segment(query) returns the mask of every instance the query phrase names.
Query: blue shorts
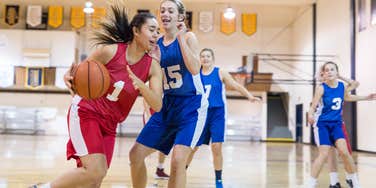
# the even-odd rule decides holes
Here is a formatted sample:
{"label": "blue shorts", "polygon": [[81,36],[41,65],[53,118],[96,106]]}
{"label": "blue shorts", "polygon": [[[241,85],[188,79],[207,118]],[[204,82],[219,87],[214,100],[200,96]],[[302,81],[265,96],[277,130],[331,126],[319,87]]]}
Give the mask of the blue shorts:
{"label": "blue shorts", "polygon": [[207,98],[201,95],[189,96],[173,96],[165,95],[163,99],[163,106],[160,112],[157,112],[153,114],[137,138],[137,142],[151,148],[158,150],[167,155],[175,144],[188,146],[192,148],[196,146],[204,128],[207,113],[208,103]]}
{"label": "blue shorts", "polygon": [[343,138],[344,139],[345,137],[342,128],[342,121],[332,121],[334,122],[326,121],[319,121],[318,120],[317,125],[314,130],[315,131],[314,136],[315,134],[315,139],[316,143],[318,146],[323,145],[334,146],[336,141],[339,139]]}
{"label": "blue shorts", "polygon": [[200,145],[204,144],[209,145],[210,141],[214,143],[223,142],[224,142],[225,132],[225,107],[213,107],[208,109],[208,112],[205,127],[203,132],[200,138],[198,145]]}

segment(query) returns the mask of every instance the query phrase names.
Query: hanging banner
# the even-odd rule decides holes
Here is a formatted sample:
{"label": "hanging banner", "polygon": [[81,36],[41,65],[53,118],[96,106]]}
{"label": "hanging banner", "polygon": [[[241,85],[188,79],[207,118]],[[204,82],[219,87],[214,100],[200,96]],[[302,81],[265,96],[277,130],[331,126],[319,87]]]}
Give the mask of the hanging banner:
{"label": "hanging banner", "polygon": [[71,15],[70,22],[72,27],[76,29],[78,29],[84,26],[85,24],[85,13],[83,11],[83,7],[71,7]]}
{"label": "hanging banner", "polygon": [[201,30],[203,32],[209,32],[213,31],[213,12],[209,11],[203,11],[199,13],[199,30]]}
{"label": "hanging banner", "polygon": [[19,17],[19,5],[6,5],[5,8],[5,23],[11,26],[12,26],[18,23]]}
{"label": "hanging banner", "polygon": [[56,28],[63,24],[63,6],[49,6],[48,15],[48,25],[54,28]]}
{"label": "hanging banner", "polygon": [[42,6],[38,5],[29,5],[27,9],[27,15],[26,22],[29,26],[34,27],[35,27],[41,24],[42,22]]}
{"label": "hanging banner", "polygon": [[257,30],[257,14],[242,14],[242,32],[249,36],[253,35]]}
{"label": "hanging banner", "polygon": [[229,35],[235,32],[236,30],[236,17],[232,19],[227,19],[225,18],[223,13],[221,13],[220,27],[220,31],[225,34]]}
{"label": "hanging banner", "polygon": [[25,87],[32,88],[30,89],[35,89],[39,87],[42,87],[44,83],[43,78],[44,80],[44,72],[43,68],[30,67],[26,67],[26,74]]}
{"label": "hanging banner", "polygon": [[106,15],[106,9],[101,7],[96,7],[98,8],[94,8],[94,11],[92,15],[92,27],[97,28],[99,28],[99,24]]}

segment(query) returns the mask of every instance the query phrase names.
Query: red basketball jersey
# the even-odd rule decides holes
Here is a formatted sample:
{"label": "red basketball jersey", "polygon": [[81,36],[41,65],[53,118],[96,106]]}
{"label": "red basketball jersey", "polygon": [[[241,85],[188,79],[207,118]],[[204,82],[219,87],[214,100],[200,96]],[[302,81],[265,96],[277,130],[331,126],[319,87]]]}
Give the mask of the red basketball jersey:
{"label": "red basketball jersey", "polygon": [[144,82],[147,81],[152,60],[152,59],[149,55],[145,54],[140,61],[130,66],[126,60],[126,55],[127,45],[121,42],[118,46],[117,52],[114,57],[105,65],[109,72],[110,76],[110,86],[106,94],[99,98],[94,100],[89,100],[81,99],[78,105],[79,105],[81,112],[90,117],[91,114],[102,119],[106,122],[106,125],[102,127],[107,131],[112,132],[116,131],[117,124],[125,120],[139,93],[139,91],[135,89],[129,76],[126,68],[127,64],[137,77]]}

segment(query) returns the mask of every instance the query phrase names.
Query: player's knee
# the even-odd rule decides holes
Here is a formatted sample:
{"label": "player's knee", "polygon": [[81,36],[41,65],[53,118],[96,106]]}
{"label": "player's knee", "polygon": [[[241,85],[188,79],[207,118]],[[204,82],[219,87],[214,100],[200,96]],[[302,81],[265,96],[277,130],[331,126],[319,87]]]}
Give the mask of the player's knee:
{"label": "player's knee", "polygon": [[319,152],[319,156],[322,158],[327,159],[329,155],[329,150],[320,150]]}
{"label": "player's knee", "polygon": [[171,168],[177,168],[181,166],[185,168],[186,164],[187,157],[182,155],[176,155],[172,157],[171,162]]}
{"label": "player's knee", "polygon": [[138,163],[142,163],[144,159],[143,156],[142,157],[140,150],[136,147],[138,146],[133,146],[129,152],[129,158],[131,165],[134,165]]}
{"label": "player's knee", "polygon": [[93,184],[96,185],[100,184],[106,175],[107,171],[107,169],[97,166],[95,167],[91,167],[93,168],[88,169],[87,173],[88,175],[88,177]]}
{"label": "player's knee", "polygon": [[222,146],[219,144],[212,144],[212,151],[213,155],[218,156],[220,156],[222,153]]}
{"label": "player's knee", "polygon": [[336,149],[338,150],[338,153],[340,157],[345,157],[350,156],[349,152],[348,151],[346,147],[346,149],[340,148]]}

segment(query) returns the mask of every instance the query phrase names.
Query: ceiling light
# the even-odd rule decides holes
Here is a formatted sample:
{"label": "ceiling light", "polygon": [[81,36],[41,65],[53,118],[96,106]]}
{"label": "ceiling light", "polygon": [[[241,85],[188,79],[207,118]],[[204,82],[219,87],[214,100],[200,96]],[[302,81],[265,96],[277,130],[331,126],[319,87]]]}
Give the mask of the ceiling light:
{"label": "ceiling light", "polygon": [[85,4],[85,8],[83,10],[86,14],[90,14],[94,12],[94,9],[92,8],[93,4],[91,1],[87,1]]}
{"label": "ceiling light", "polygon": [[234,9],[230,7],[226,8],[226,9],[224,13],[224,17],[227,19],[234,19],[236,15]]}

